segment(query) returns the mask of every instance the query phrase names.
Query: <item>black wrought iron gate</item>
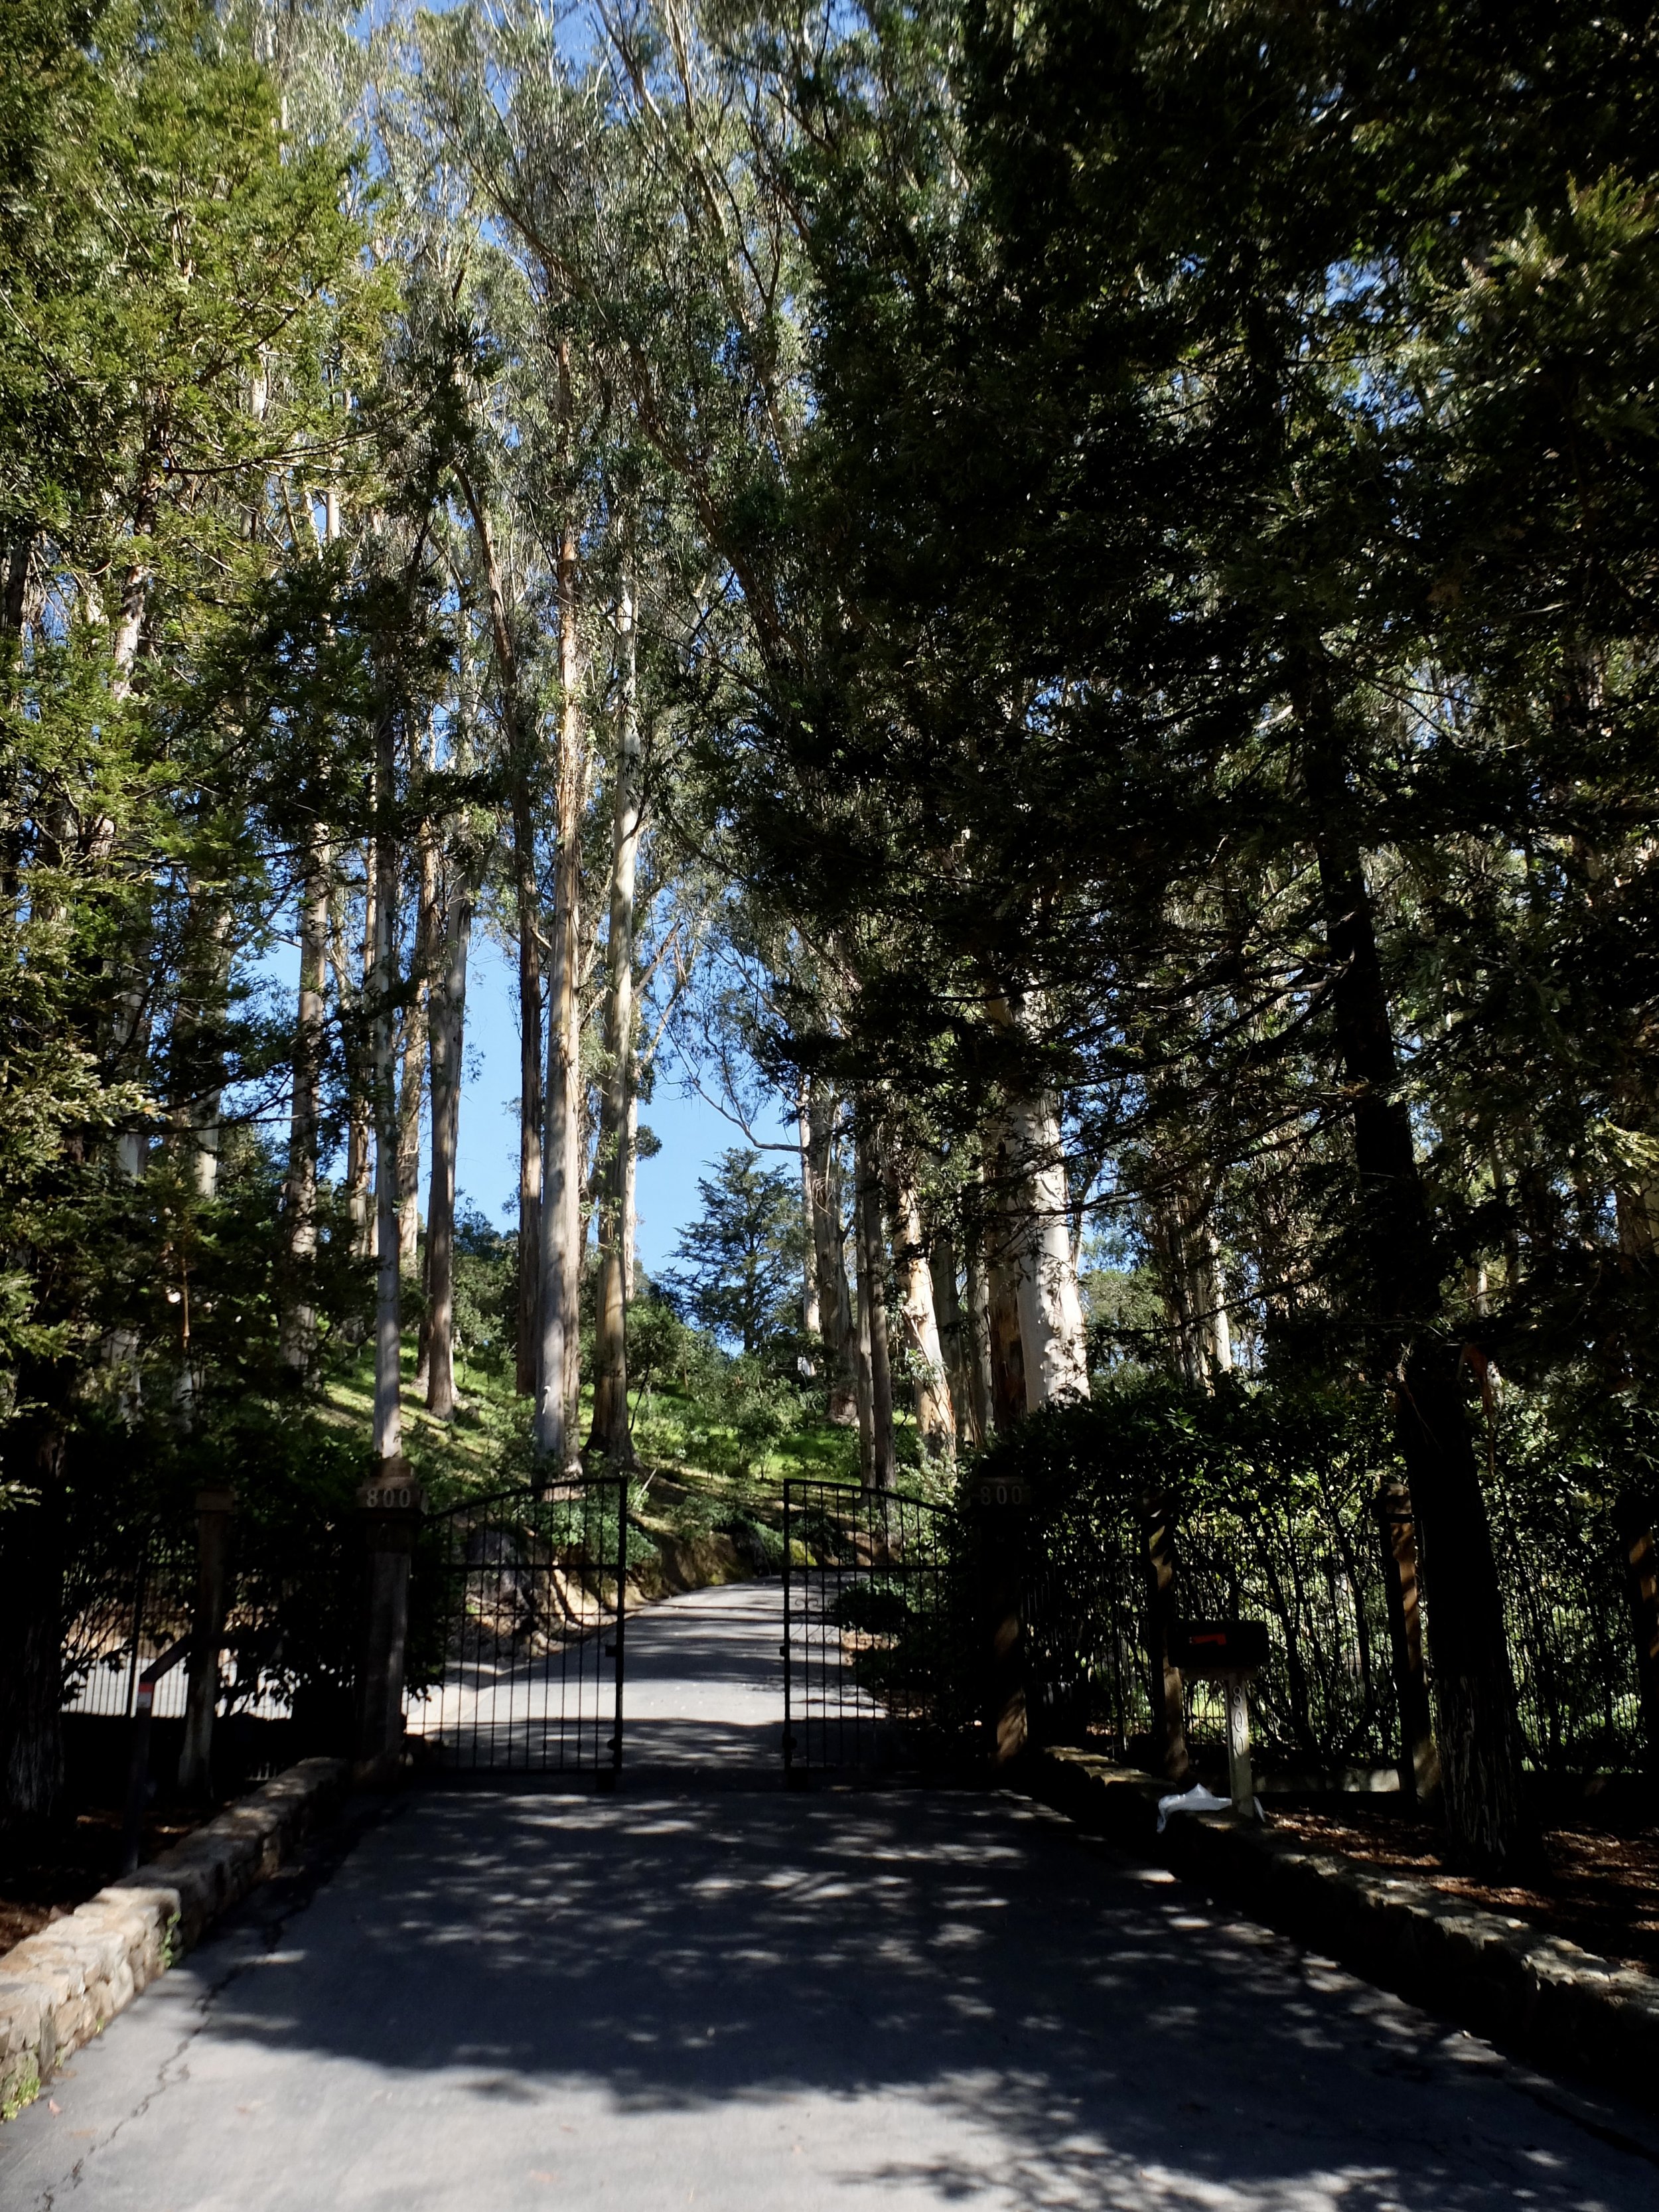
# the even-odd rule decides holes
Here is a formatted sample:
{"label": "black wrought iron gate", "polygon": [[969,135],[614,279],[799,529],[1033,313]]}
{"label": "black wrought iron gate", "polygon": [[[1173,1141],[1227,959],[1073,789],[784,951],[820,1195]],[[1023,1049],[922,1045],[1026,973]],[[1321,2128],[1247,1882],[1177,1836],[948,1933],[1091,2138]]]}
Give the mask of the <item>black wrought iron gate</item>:
{"label": "black wrought iron gate", "polygon": [[784,1484],[785,1766],[791,1779],[803,1780],[817,1770],[909,1767],[951,1756],[967,1744],[975,1721],[961,1550],[945,1510],[919,1499],[813,1480],[789,1479]]}
{"label": "black wrought iron gate", "polygon": [[413,1612],[409,1732],[440,1766],[471,1771],[599,1772],[619,1771],[623,1761],[627,1487],[621,1479],[574,1476],[465,1501],[441,1516],[422,1534]]}

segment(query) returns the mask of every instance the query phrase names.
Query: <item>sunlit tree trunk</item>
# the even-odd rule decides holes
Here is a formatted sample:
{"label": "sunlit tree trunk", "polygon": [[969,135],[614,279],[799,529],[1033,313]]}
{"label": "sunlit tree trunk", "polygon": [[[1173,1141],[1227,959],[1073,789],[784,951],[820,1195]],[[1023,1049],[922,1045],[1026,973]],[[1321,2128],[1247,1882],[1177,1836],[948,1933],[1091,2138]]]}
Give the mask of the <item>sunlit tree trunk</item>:
{"label": "sunlit tree trunk", "polygon": [[541,921],[533,798],[534,746],[531,719],[520,696],[517,647],[489,511],[466,471],[457,470],[458,478],[473,521],[483,561],[487,599],[498,676],[507,769],[517,951],[520,1064],[515,1386],[521,1395],[533,1397],[536,1391],[540,1291],[543,1121]]}
{"label": "sunlit tree trunk", "polygon": [[860,1334],[866,1336],[870,1390],[870,1449],[866,1486],[884,1491],[892,1488],[896,1473],[892,1391],[886,1296],[886,1255],[883,1235],[880,1178],[871,1139],[861,1133],[855,1138],[854,1161],[855,1204]]}
{"label": "sunlit tree trunk", "polygon": [[1158,1177],[1145,1204],[1144,1224],[1185,1380],[1195,1385],[1207,1385],[1232,1367],[1232,1346],[1220,1249],[1212,1219],[1213,1196],[1190,1171],[1173,1168]]}
{"label": "sunlit tree trunk", "polygon": [[969,1221],[963,1267],[965,1349],[964,1370],[975,1441],[983,1444],[994,1434],[994,1382],[993,1367],[991,1301],[981,1223]]}
{"label": "sunlit tree trunk", "polygon": [[632,1291],[627,1224],[631,1182],[627,1158],[635,1122],[629,1110],[633,1097],[635,1052],[634,957],[635,876],[641,825],[641,750],[636,705],[635,611],[630,596],[623,595],[617,615],[623,662],[612,822],[612,871],[606,957],[605,1065],[599,1133],[599,1269],[597,1294],[593,1410],[591,1440],[613,1467],[632,1463],[627,1391],[627,1316]]}
{"label": "sunlit tree trunk", "polygon": [[434,996],[430,1028],[432,1135],[428,1223],[427,1406],[435,1417],[448,1420],[455,1412],[453,1337],[453,1267],[458,1141],[464,1065],[465,1000],[474,900],[473,884],[464,857],[451,854],[452,879],[445,917],[443,965]]}
{"label": "sunlit tree trunk", "polygon": [[411,956],[410,987],[403,1021],[398,1123],[398,1173],[399,1267],[404,1280],[413,1280],[419,1273],[419,1195],[422,1119],[426,1091],[430,976],[435,960],[439,860],[435,836],[428,824],[419,834],[416,920]]}
{"label": "sunlit tree trunk", "polygon": [[855,1329],[847,1276],[840,1181],[836,1164],[835,1101],[821,1080],[809,1079],[804,1088],[805,1135],[804,1155],[805,1196],[820,1333],[824,1348],[830,1421],[838,1426],[853,1426],[860,1421],[859,1332]]}
{"label": "sunlit tree trunk", "polygon": [[623,1278],[629,1306],[633,1302],[636,1279],[637,1178],[638,1156],[638,1103],[636,1081],[629,1080],[624,1143],[622,1152],[623,1183],[621,1217]]}
{"label": "sunlit tree trunk", "polygon": [[1088,1392],[1085,1324],[1071,1244],[1066,1186],[1057,1115],[1050,1101],[1019,1096],[1010,1103],[1006,1120],[1015,1193],[1012,1246],[1027,1410]]}
{"label": "sunlit tree trunk", "polygon": [[802,1203],[802,1219],[807,1231],[804,1242],[802,1279],[802,1326],[810,1347],[803,1374],[816,1374],[817,1362],[811,1349],[815,1340],[822,1346],[822,1304],[816,1257],[816,1244],[812,1231],[812,1183],[810,1152],[809,1084],[803,1079],[797,1095],[797,1138]]}
{"label": "sunlit tree trunk", "polygon": [[895,1270],[902,1300],[904,1346],[914,1374],[915,1406],[919,1432],[927,1452],[938,1459],[953,1456],[956,1444],[955,1422],[934,1302],[933,1280],[915,1178],[906,1160],[896,1154],[890,1158],[886,1179]]}
{"label": "sunlit tree trunk", "polygon": [[[561,702],[559,757],[556,785],[556,877],[547,995],[547,1069],[541,1247],[540,1327],[534,1432],[537,1457],[544,1465],[562,1468],[574,1460],[570,1377],[580,1334],[584,1087],[580,1066],[580,830],[586,775],[580,711],[577,598],[577,540],[574,526],[568,523],[561,536],[558,565]],[[569,358],[567,343],[560,347],[561,407],[569,420]]]}
{"label": "sunlit tree trunk", "polygon": [[379,717],[375,768],[374,869],[374,961],[371,1006],[371,1066],[376,1145],[375,1178],[377,1259],[374,1422],[374,1450],[380,1461],[397,1457],[401,1449],[400,1355],[400,1254],[398,1231],[398,1123],[392,1001],[397,980],[395,924],[399,899],[398,860],[395,831],[395,720],[388,706]]}
{"label": "sunlit tree trunk", "polygon": [[969,1449],[981,1441],[975,1415],[969,1370],[969,1334],[959,1284],[955,1237],[943,1226],[936,1229],[929,1247],[928,1265],[941,1352],[957,1442]]}
{"label": "sunlit tree trunk", "polygon": [[366,1018],[372,1000],[376,940],[375,861],[372,840],[365,854],[363,934],[357,976],[352,975],[344,943],[344,916],[337,919],[331,902],[331,957],[341,1018],[349,1093],[345,1190],[354,1258],[371,1257],[376,1246],[371,1194],[370,1145],[373,1109],[373,1084],[367,1063],[369,1056]]}

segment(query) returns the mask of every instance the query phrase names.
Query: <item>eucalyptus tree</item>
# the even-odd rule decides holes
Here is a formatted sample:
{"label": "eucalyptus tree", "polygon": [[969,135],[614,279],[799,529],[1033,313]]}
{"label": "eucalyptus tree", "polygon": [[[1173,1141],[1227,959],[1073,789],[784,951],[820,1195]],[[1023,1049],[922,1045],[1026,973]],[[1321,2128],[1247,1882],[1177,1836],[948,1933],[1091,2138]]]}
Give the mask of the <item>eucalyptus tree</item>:
{"label": "eucalyptus tree", "polygon": [[7,1094],[0,1115],[15,1149],[4,1182],[7,1407],[1,1438],[8,1478],[30,1492],[4,1531],[5,1711],[0,1722],[8,1808],[19,1818],[47,1811],[56,1790],[59,1568],[76,1436],[100,1402],[137,1441],[146,1364],[166,1375],[176,1424],[191,1421],[207,1315],[190,1297],[198,1211],[222,1200],[220,1099],[236,1074],[264,1073],[235,1013],[233,973],[264,920],[264,863],[243,805],[251,762],[241,664],[264,586],[293,548],[283,488],[337,465],[342,426],[329,407],[320,365],[337,356],[361,288],[337,155],[284,139],[273,84],[204,8],[162,0],[95,11],[26,10],[11,38],[33,117],[9,101],[4,333],[0,343],[6,545]]}

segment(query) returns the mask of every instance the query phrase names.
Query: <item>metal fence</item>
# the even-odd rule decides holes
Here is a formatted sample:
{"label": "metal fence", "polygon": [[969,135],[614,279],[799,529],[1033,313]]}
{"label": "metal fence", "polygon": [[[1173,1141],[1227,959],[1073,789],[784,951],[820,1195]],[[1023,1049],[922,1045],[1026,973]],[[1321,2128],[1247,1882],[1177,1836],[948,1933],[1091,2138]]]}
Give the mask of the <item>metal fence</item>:
{"label": "metal fence", "polygon": [[[61,1707],[65,1713],[123,1719],[133,1713],[138,1675],[148,1664],[191,1629],[196,1590],[197,1551],[195,1532],[147,1525],[113,1532],[108,1545],[94,1553],[82,1549],[71,1561],[64,1577]],[[155,1717],[177,1718],[185,1711],[186,1672],[179,1668],[163,1678],[157,1689]]]}
{"label": "metal fence", "polygon": [[[1400,1759],[1400,1725],[1386,1580],[1389,1547],[1370,1480],[1335,1474],[1324,1485],[1255,1499],[1235,1511],[1208,1506],[1175,1516],[1173,1612],[1194,1618],[1245,1617],[1267,1623],[1271,1657],[1251,1686],[1258,1753],[1279,1767],[1322,1772],[1393,1765]],[[1646,1756],[1632,1623],[1618,1537],[1608,1510],[1570,1492],[1541,1492],[1500,1477],[1486,1486],[1526,1757],[1535,1771],[1559,1774],[1638,1770]],[[1152,1735],[1146,1533],[1133,1512],[1090,1504],[1053,1514],[1033,1534],[1025,1633],[1032,1727],[1040,1741],[1097,1740],[1120,1759],[1149,1758]],[[1188,1681],[1182,1689],[1188,1748],[1200,1766],[1224,1764],[1226,1713],[1219,1685]]]}
{"label": "metal fence", "polygon": [[789,1479],[784,1485],[783,1525],[786,1557],[784,1621],[786,1771],[795,1780],[824,1770],[908,1767],[949,1756],[963,1744],[974,1726],[974,1672],[968,1613],[972,1600],[968,1563],[954,1516],[919,1498],[808,1479]]}
{"label": "metal fence", "polygon": [[438,1766],[466,1771],[596,1772],[620,1769],[623,1759],[627,1486],[617,1479],[572,1477],[542,1487],[506,1491],[458,1505],[430,1523],[417,1553],[412,1613],[436,1640],[436,1650],[422,1652],[418,1625],[411,1638],[416,1687],[410,1699],[407,1733]]}

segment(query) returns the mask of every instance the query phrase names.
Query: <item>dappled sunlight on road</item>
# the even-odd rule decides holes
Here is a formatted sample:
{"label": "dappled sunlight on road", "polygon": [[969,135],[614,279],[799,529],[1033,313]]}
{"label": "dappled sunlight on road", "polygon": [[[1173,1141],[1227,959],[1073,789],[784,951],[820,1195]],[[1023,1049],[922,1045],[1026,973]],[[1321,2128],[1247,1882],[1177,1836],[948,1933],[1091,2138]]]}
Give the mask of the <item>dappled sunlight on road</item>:
{"label": "dappled sunlight on road", "polygon": [[[411,1800],[366,1839],[268,1948],[249,1931],[210,1946],[78,2059],[59,2121],[27,2114],[27,2155],[0,2154],[6,2205],[44,2203],[70,2125],[88,2128],[76,2206],[205,2208],[617,2206],[984,2206],[1263,2212],[1637,2212],[1659,2194],[1642,2121],[1603,2113],[1599,2136],[1574,2121],[1575,2099],[1243,1922],[1156,1870],[1121,1865],[1046,1813],[988,1794],[841,1789],[798,1795],[664,1766],[611,1794],[433,1792]],[[663,1726],[690,1727],[665,1651],[656,1679]],[[765,1637],[739,1602],[732,1632],[761,1669]],[[712,1600],[685,1613],[689,1650],[717,1628]],[[724,1695],[763,1688],[738,1663]]]}

